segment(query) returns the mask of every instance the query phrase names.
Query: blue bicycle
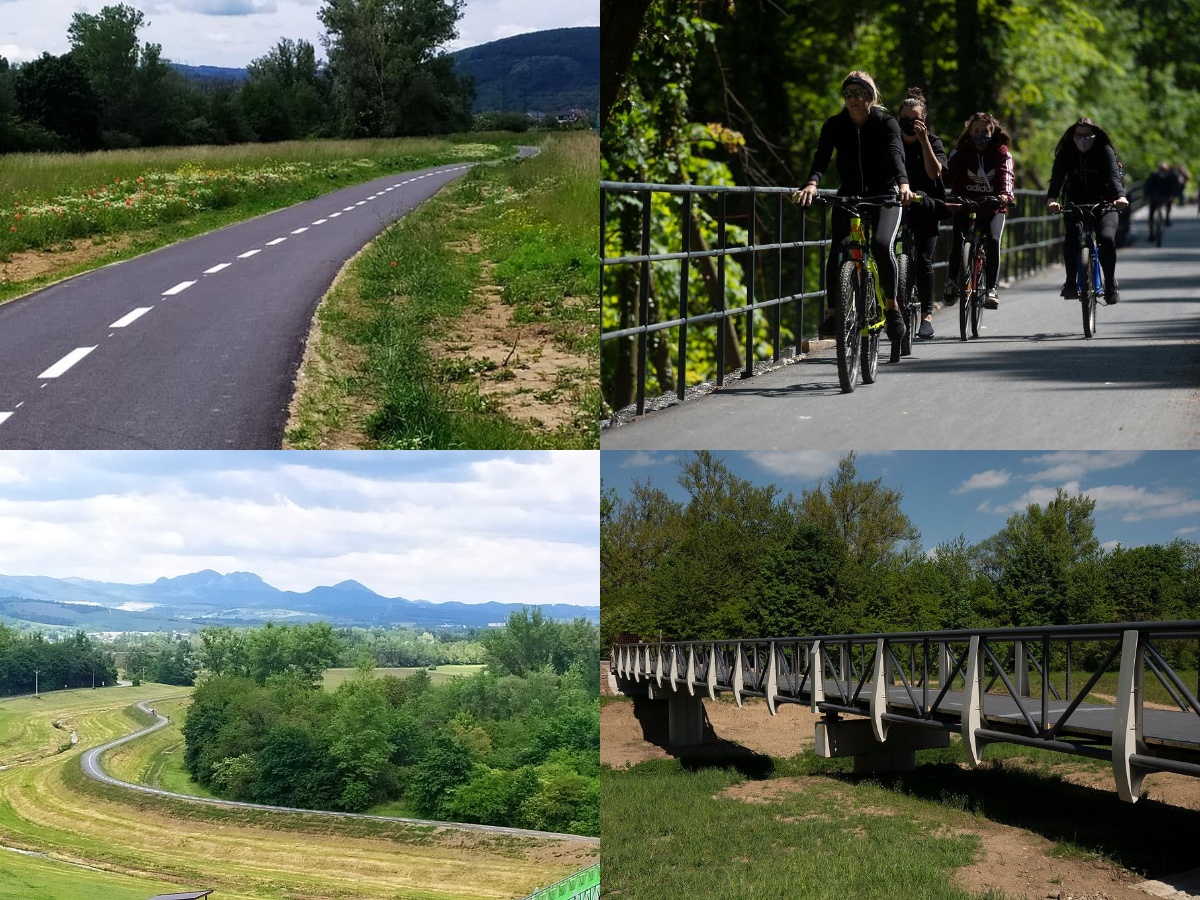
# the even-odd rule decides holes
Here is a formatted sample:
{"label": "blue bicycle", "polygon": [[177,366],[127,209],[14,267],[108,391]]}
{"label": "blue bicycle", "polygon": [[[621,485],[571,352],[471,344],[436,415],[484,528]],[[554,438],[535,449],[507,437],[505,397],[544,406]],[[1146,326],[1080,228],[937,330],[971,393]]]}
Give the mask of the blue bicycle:
{"label": "blue bicycle", "polygon": [[1095,219],[1116,206],[1107,201],[1094,204],[1065,204],[1062,208],[1064,214],[1070,213],[1078,216],[1082,223],[1082,230],[1077,263],[1076,287],[1081,304],[1084,336],[1091,339],[1096,330],[1096,306],[1106,297],[1106,286],[1098,259],[1095,238]]}

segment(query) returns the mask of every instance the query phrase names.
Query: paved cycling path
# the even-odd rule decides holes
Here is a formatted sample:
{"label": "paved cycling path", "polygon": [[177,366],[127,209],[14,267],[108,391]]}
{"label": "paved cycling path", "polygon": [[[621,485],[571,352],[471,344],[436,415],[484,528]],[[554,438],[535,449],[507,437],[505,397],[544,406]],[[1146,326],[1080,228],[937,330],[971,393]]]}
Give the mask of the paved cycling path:
{"label": "paved cycling path", "polygon": [[[126,789],[195,803],[339,818],[384,821],[442,828],[489,832],[531,837],[538,839],[598,843],[598,838],[578,835],[464,823],[458,823],[284,807],[197,797],[167,791],[117,779],[106,773],[100,765],[100,756],[110,749],[145,736],[166,726],[169,719],[155,712],[156,722],[147,728],[86,751],[80,759],[85,775],[95,780]],[[152,713],[148,705],[160,701],[148,700],[136,704],[147,714]]]}
{"label": "paved cycling path", "polygon": [[703,448],[718,449],[1077,449],[1081,448],[1184,449],[1200,447],[1200,224],[1194,206],[1176,210],[1162,248],[1147,247],[1144,217],[1133,225],[1134,244],[1118,251],[1117,277],[1121,285],[1121,304],[1097,309],[1097,336],[1084,340],[1080,304],[1058,297],[1064,273],[1059,266],[1000,291],[1001,309],[986,312],[980,339],[963,344],[958,338],[957,307],[936,311],[937,339],[914,346],[914,355],[891,367],[882,348],[878,383],[840,394],[833,351],[822,351],[800,361],[602,432],[601,449]]}
{"label": "paved cycling path", "polygon": [[[458,163],[380,178],[215,231],[55,285],[0,307],[0,449],[252,449],[280,447],[295,377],[314,310],[343,264],[387,227],[469,170],[472,164]],[[536,154],[535,148],[520,148],[520,157]]]}

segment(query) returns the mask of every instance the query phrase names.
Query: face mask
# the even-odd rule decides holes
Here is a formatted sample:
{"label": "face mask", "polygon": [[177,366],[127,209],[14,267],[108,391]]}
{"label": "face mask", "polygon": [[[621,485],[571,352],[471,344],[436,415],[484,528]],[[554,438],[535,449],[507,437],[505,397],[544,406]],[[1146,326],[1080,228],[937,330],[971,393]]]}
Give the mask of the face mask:
{"label": "face mask", "polygon": [[1095,134],[1084,137],[1076,135],[1074,138],[1074,143],[1080,152],[1086,152],[1091,149],[1095,141]]}
{"label": "face mask", "polygon": [[972,140],[976,148],[981,151],[987,149],[991,142],[991,136],[984,134],[982,135],[972,135]]}
{"label": "face mask", "polygon": [[903,133],[911,136],[916,134],[915,127],[915,120],[899,119],[899,127]]}

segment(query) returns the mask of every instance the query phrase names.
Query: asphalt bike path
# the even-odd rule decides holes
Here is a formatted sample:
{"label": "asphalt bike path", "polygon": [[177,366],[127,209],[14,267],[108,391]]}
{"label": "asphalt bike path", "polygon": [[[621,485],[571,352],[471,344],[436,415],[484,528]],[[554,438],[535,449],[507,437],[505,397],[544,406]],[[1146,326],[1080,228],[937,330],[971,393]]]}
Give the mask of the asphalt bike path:
{"label": "asphalt bike path", "polygon": [[[342,266],[382,231],[477,164],[464,162],[379,178],[75,277],[0,307],[0,449],[258,449],[280,447],[293,385],[314,311]],[[536,148],[521,147],[519,157],[536,155]]]}
{"label": "asphalt bike path", "polygon": [[[385,816],[283,807],[185,795],[117,779],[105,772],[100,764],[100,756],[108,750],[145,736],[166,726],[170,720],[155,711],[156,722],[148,727],[100,746],[87,750],[80,759],[84,774],[93,779],[116,787],[148,794],[196,803],[250,809],[323,816],[347,819],[381,821],[423,826],[516,835],[546,840],[564,840],[588,843],[598,843],[598,838],[578,835],[466,823],[458,823]],[[147,715],[152,713],[148,704],[160,701],[148,700],[137,704]]]}
{"label": "asphalt bike path", "polygon": [[804,359],[601,432],[601,449],[917,449],[1187,449],[1200,447],[1200,226],[1194,206],[1176,210],[1161,249],[1147,244],[1144,214],[1132,224],[1133,245],[1118,250],[1117,277],[1122,291],[1119,305],[1098,307],[1096,336],[1084,340],[1080,302],[1058,297],[1064,274],[1060,264],[1000,291],[1000,309],[985,311],[980,339],[960,342],[957,306],[934,312],[935,340],[914,342],[913,355],[891,366],[883,340],[877,384],[861,385],[851,394],[840,393],[833,350],[822,350]]}

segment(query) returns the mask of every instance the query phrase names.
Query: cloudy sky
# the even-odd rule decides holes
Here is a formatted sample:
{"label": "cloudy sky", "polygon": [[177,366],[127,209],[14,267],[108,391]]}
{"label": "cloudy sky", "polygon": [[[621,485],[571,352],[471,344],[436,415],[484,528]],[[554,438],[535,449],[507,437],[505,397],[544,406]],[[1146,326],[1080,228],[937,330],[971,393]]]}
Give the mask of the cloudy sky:
{"label": "cloudy sky", "polygon": [[[856,461],[860,478],[882,478],[885,484],[903,491],[902,508],[920,531],[925,549],[963,534],[971,544],[995,534],[1013,512],[1022,512],[1030,503],[1046,504],[1060,487],[1072,494],[1084,493],[1095,501],[1096,538],[1107,547],[1168,543],[1178,537],[1200,542],[1200,453],[1185,451],[1131,452],[1044,452],[914,451],[859,455]],[[734,473],[757,484],[774,484],[795,495],[835,473],[840,454],[813,451],[718,453]],[[603,452],[601,467],[604,484],[623,494],[633,480],[650,480],[679,500],[686,496],[676,482],[677,462],[692,454],[675,452]]]}
{"label": "cloudy sky", "polygon": [[[317,17],[322,0],[123,0],[143,12],[150,24],[139,33],[140,42],[160,43],[165,58],[184,64],[241,67],[271,50],[281,38],[306,39],[324,56],[319,37],[325,32]],[[599,26],[598,0],[465,0],[464,13],[458,24],[459,38],[446,49],[456,50],[527,32],[564,27]],[[35,59],[45,51],[57,56],[69,50],[67,31],[74,12],[98,13],[105,5],[117,5],[122,0],[0,0],[0,55],[15,63]]]}
{"label": "cloudy sky", "polygon": [[599,452],[578,451],[552,453],[396,452],[108,452],[0,451],[0,574],[87,578],[113,582],[142,583],[207,569],[254,572],[279,589],[300,591],[353,578],[382,595],[435,601],[599,604]]}

